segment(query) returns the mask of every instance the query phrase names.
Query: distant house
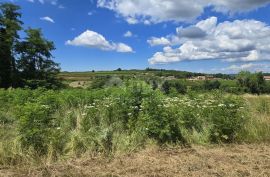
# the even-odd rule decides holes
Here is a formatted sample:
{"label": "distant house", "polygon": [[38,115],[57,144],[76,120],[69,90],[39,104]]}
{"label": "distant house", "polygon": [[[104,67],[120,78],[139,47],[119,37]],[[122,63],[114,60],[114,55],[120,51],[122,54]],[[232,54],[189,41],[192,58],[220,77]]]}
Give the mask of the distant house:
{"label": "distant house", "polygon": [[166,80],[173,80],[177,79],[173,76],[170,76],[166,77]]}
{"label": "distant house", "polygon": [[264,76],[264,78],[266,81],[270,81],[270,76]]}
{"label": "distant house", "polygon": [[209,75],[210,76],[198,76],[189,78],[188,80],[193,81],[201,81],[210,80],[214,80],[218,79],[214,77]]}

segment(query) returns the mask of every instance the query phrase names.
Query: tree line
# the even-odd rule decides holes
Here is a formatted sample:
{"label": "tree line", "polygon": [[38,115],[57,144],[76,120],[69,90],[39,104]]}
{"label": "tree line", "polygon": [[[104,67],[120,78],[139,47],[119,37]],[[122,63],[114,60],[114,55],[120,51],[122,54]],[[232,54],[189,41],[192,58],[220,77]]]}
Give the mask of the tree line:
{"label": "tree line", "polygon": [[[23,29],[23,23],[21,19],[20,7],[14,4],[10,3],[1,3],[0,6],[0,88],[19,87],[25,87],[36,88],[40,86],[51,88],[59,85],[56,75],[60,72],[59,64],[55,63],[52,59],[53,57],[51,51],[55,49],[54,43],[44,38],[41,29],[35,29],[31,28]],[[25,37],[22,39],[18,33],[22,31],[26,32],[25,33]]]}

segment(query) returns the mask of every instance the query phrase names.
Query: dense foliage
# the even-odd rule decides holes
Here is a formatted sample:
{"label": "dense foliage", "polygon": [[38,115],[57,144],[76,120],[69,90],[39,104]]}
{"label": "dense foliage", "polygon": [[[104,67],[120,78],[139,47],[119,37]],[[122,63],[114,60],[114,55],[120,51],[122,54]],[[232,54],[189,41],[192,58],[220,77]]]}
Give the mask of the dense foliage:
{"label": "dense foliage", "polygon": [[56,79],[56,75],[59,71],[59,66],[52,59],[51,51],[54,50],[54,46],[53,42],[45,40],[43,37],[40,29],[32,29],[30,28],[26,30],[26,38],[22,40],[18,34],[22,29],[22,24],[23,24],[20,20],[21,14],[19,11],[20,7],[13,4],[8,3],[4,3],[0,5],[0,87],[5,88],[11,87],[26,86],[33,88],[40,86],[51,88],[59,86],[59,81],[58,83]]}
{"label": "dense foliage", "polygon": [[[100,153],[109,155],[122,152],[126,152],[142,148],[150,142],[155,142],[160,145],[171,144],[189,145],[195,143],[203,144],[214,143],[228,143],[242,141],[246,139],[252,139],[247,126],[250,121],[250,115],[246,112],[247,106],[244,100],[238,96],[228,95],[215,91],[203,94],[191,92],[185,95],[165,95],[159,90],[153,90],[151,86],[142,81],[131,80],[124,83],[120,86],[93,90],[86,90],[80,89],[55,91],[42,89],[31,90],[23,89],[0,90],[0,111],[1,133],[6,136],[1,136],[0,147],[0,163],[18,163],[25,158],[37,158],[44,157],[54,160],[68,156],[79,156],[85,153]],[[267,103],[263,102],[258,111],[268,111]]]}

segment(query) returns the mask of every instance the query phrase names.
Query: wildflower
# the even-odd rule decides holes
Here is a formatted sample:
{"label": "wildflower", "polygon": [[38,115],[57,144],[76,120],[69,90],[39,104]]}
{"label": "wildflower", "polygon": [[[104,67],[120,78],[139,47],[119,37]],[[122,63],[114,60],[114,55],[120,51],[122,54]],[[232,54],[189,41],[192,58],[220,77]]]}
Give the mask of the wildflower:
{"label": "wildflower", "polygon": [[91,105],[87,106],[86,104],[85,109],[88,109],[93,108],[95,107]]}
{"label": "wildflower", "polygon": [[49,105],[42,105],[40,106],[46,109],[49,109],[50,108]]}

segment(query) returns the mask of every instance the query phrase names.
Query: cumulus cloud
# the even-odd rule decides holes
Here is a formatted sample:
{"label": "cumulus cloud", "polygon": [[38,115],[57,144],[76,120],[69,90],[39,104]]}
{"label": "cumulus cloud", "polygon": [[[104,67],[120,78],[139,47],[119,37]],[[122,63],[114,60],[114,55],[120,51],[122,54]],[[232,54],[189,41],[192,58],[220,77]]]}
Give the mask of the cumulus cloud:
{"label": "cumulus cloud", "polygon": [[82,46],[92,48],[96,48],[102,50],[108,51],[127,52],[133,52],[133,49],[129,46],[123,43],[116,43],[107,41],[104,36],[96,32],[89,30],[87,30],[81,34],[73,39],[74,40],[70,40],[66,41],[66,45],[78,46]]}
{"label": "cumulus cloud", "polygon": [[204,8],[211,7],[215,11],[226,13],[234,13],[238,12],[249,11],[266,5],[270,3],[270,0],[207,0],[193,0],[191,3],[190,0],[150,0],[135,0],[131,1],[123,0],[98,0],[96,6],[109,9],[115,12],[119,15],[123,17],[127,22],[131,24],[142,23],[146,24],[163,22],[165,21],[169,21],[184,22],[194,20],[204,12]]}
{"label": "cumulus cloud", "polygon": [[42,3],[40,4],[50,3],[51,5],[58,6],[59,9],[63,9],[66,7],[58,3],[58,0],[27,0],[27,1],[32,3],[37,2]]}
{"label": "cumulus cloud", "polygon": [[40,19],[44,21],[50,22],[51,23],[55,23],[55,22],[51,17],[45,16],[47,17],[41,17]]}
{"label": "cumulus cloud", "polygon": [[206,32],[204,31],[200,28],[195,26],[190,26],[192,27],[184,28],[177,28],[176,30],[177,34],[181,37],[192,38],[202,38],[206,36]]}
{"label": "cumulus cloud", "polygon": [[147,24],[152,23],[156,23],[164,21],[183,21],[192,20],[203,12],[203,6],[199,5],[199,0],[195,0],[194,4],[189,1],[185,0],[180,1],[178,0],[157,0],[153,1],[139,0],[134,1],[118,0],[98,0],[97,3],[98,7],[107,8],[114,11],[121,16],[125,18],[127,22],[131,24],[135,24],[141,22]]}
{"label": "cumulus cloud", "polygon": [[[158,41],[161,40],[167,41],[163,50],[163,51],[155,53],[149,60],[150,64],[176,62],[186,60],[200,60],[219,59],[232,62],[237,61],[246,61],[270,60],[270,27],[262,22],[254,20],[243,20],[227,21],[217,24],[217,17],[211,17],[196,24],[196,25],[185,28],[177,29],[177,34],[161,38],[154,38]],[[175,48],[176,44],[181,46]]]}
{"label": "cumulus cloud", "polygon": [[222,68],[221,71],[232,72],[248,71],[255,72],[270,72],[270,63],[244,63],[246,64],[241,64],[235,65],[235,64],[225,68]]}
{"label": "cumulus cloud", "polygon": [[[53,5],[57,5],[58,4],[58,0],[37,0],[42,4],[47,3],[51,3]],[[34,1],[35,0],[33,0],[33,1]]]}
{"label": "cumulus cloud", "polygon": [[132,37],[133,35],[134,34],[130,31],[127,31],[126,34],[125,32],[123,36],[126,37]]}
{"label": "cumulus cloud", "polygon": [[262,7],[270,3],[270,1],[268,0],[220,0],[216,2],[213,2],[214,0],[212,2],[213,6],[214,4],[214,9],[219,12],[241,12],[253,10],[257,8]]}
{"label": "cumulus cloud", "polygon": [[147,41],[151,46],[164,45],[170,45],[171,44],[170,40],[164,37],[159,38],[155,37],[153,37],[148,40]]}

